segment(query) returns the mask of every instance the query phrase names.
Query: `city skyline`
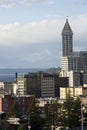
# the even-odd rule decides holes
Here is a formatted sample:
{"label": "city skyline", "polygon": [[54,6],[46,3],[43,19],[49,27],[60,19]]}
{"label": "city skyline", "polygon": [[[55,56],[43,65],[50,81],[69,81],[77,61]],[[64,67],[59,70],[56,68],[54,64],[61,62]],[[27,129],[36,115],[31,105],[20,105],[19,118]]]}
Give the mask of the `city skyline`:
{"label": "city skyline", "polygon": [[67,1],[61,0],[62,1],[54,0],[18,0],[20,1],[14,0],[3,0],[1,1],[0,2],[0,62],[1,60],[0,68],[42,68],[59,67],[61,62],[61,48],[62,44],[61,35],[63,27],[65,23],[66,18],[68,18],[71,27],[74,34],[74,40],[73,42],[75,51],[86,50],[87,50],[87,44],[86,46],[87,39],[87,35],[86,37],[87,31],[87,10],[86,5],[87,7],[87,1],[85,0],[81,1],[77,0],[65,0]]}

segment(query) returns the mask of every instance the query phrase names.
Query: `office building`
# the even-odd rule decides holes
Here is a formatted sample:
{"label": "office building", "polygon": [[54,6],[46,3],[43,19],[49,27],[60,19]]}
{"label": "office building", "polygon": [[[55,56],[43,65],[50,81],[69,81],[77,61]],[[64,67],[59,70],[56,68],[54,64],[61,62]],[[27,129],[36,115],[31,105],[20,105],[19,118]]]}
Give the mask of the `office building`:
{"label": "office building", "polygon": [[41,97],[55,97],[55,77],[53,75],[49,75],[45,74],[47,75],[42,75],[41,80]]}
{"label": "office building", "polygon": [[66,99],[69,94],[70,96],[71,97],[75,97],[83,95],[83,88],[81,87],[65,87],[67,88],[60,87],[60,99]]}
{"label": "office building", "polygon": [[38,98],[43,97],[59,97],[59,89],[60,85],[62,87],[69,86],[68,82],[68,78],[66,77],[59,77],[59,74],[51,74],[44,72],[38,72],[34,73],[29,73],[25,75],[23,76],[25,77],[19,77],[17,78],[18,92],[17,94],[20,95],[36,95],[34,96]]}
{"label": "office building", "polygon": [[[73,49],[73,33],[68,21],[68,20],[67,18],[64,26],[64,27],[62,31],[62,51],[61,64],[61,68],[60,77],[68,77],[69,79],[69,86],[72,87],[83,85],[86,82],[87,82],[87,80],[84,79],[84,77],[83,75],[81,79],[81,72],[85,73],[87,70],[87,51],[74,52]],[[82,81],[83,79],[84,81]],[[83,82],[83,84],[81,83]],[[86,78],[86,75],[85,76]]]}
{"label": "office building", "polygon": [[22,77],[18,77],[17,80],[18,89],[17,92],[18,90],[17,94],[20,95],[25,95],[26,91],[26,84],[25,86],[26,82],[26,78]]}
{"label": "office building", "polygon": [[87,70],[87,51],[75,52],[73,50],[73,33],[70,26],[68,22],[68,19],[66,19],[66,22],[62,31],[62,54],[61,63],[62,71],[83,71]]}

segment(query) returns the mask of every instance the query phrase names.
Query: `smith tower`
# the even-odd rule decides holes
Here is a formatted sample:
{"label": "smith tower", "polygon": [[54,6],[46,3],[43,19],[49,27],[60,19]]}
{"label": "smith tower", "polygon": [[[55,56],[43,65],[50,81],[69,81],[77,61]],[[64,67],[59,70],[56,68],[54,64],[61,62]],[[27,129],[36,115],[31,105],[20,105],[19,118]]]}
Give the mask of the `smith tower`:
{"label": "smith tower", "polygon": [[68,19],[66,19],[66,22],[62,31],[62,56],[68,56],[72,54],[73,50],[73,33],[70,26],[68,22]]}
{"label": "smith tower", "polygon": [[[73,33],[68,21],[68,19],[66,19],[66,21],[62,31],[62,53],[61,64],[61,68],[60,77],[68,77],[69,79],[69,87],[78,86],[79,86],[84,83],[85,84],[87,84],[87,51],[83,51],[77,52],[78,51],[73,51]],[[82,80],[81,78],[82,76]]]}
{"label": "smith tower", "polygon": [[68,21],[68,19],[66,19],[66,21],[62,31],[62,57],[61,61],[62,59],[61,66],[63,71],[72,71],[70,70],[75,71],[77,71],[79,68],[78,64],[79,62],[79,56],[76,52],[76,55],[73,51],[73,33]]}

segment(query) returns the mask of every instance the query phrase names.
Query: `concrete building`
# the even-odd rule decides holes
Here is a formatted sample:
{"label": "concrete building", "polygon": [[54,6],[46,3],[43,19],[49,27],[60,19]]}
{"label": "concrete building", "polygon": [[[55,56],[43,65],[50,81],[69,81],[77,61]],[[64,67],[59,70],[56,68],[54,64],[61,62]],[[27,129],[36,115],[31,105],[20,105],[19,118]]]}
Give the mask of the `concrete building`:
{"label": "concrete building", "polygon": [[70,26],[68,22],[68,19],[66,19],[66,22],[64,27],[62,31],[62,56],[67,57],[65,56],[70,56],[72,54],[73,50],[73,33]]}
{"label": "concrete building", "polygon": [[82,84],[81,83],[80,76],[80,72],[76,71],[61,71],[60,73],[60,77],[67,77],[68,78],[69,86],[70,87],[74,87],[84,85]]}
{"label": "concrete building", "polygon": [[16,96],[17,92],[17,83],[7,82],[0,82],[0,95],[1,93],[4,94],[2,93],[15,94]]}
{"label": "concrete building", "polygon": [[70,94],[70,97],[76,97],[82,95],[83,95],[83,88],[81,87],[68,87],[64,88],[60,87],[60,99],[66,99],[68,94]]}
{"label": "concrete building", "polygon": [[0,89],[4,89],[4,82],[0,82]]}
{"label": "concrete building", "polygon": [[68,22],[68,19],[66,19],[66,22],[62,31],[62,54],[61,63],[62,71],[83,71],[87,70],[87,51],[75,52],[73,50],[73,33],[70,26]]}
{"label": "concrete building", "polygon": [[37,72],[35,73],[29,73],[25,75],[23,76],[25,77],[19,77],[17,78],[18,92],[19,95],[34,95],[38,98],[43,97],[59,97],[59,89],[60,85],[62,87],[68,86],[68,78],[66,77],[59,77],[59,74],[51,74],[43,72]]}
{"label": "concrete building", "polygon": [[[86,82],[87,82],[87,78],[86,80],[84,79],[87,77],[86,73],[85,73],[87,70],[87,51],[74,52],[73,49],[73,33],[70,26],[68,22],[68,19],[66,19],[66,22],[62,31],[62,51],[61,64],[61,68],[60,77],[68,77],[69,79],[69,86],[72,87],[83,85]],[[86,74],[82,74],[86,76],[83,76],[81,78],[81,72],[84,71],[82,72]],[[83,81],[83,84],[82,83]]]}
{"label": "concrete building", "polygon": [[60,92],[59,89],[61,85],[61,87],[65,87],[69,86],[68,78],[66,77],[59,77],[59,74],[55,75],[57,74],[51,74],[43,73],[41,77],[41,97],[46,97],[44,98],[49,97],[59,97],[60,96]]}
{"label": "concrete building", "polygon": [[55,78],[53,76],[49,75],[50,76],[44,75],[46,76],[42,75],[41,80],[41,97],[55,97]]}
{"label": "concrete building", "polygon": [[24,76],[26,79],[26,94],[31,95],[35,95],[37,97],[41,97],[41,73],[37,72],[38,73],[29,73]]}
{"label": "concrete building", "polygon": [[26,91],[26,78],[22,77],[18,77],[17,79],[18,91],[18,95],[25,95]]}

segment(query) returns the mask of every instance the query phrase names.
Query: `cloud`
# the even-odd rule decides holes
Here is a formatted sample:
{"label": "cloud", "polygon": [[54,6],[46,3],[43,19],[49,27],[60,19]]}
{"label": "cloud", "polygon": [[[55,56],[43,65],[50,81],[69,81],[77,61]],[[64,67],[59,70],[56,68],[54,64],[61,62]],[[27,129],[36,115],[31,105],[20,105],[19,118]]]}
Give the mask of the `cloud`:
{"label": "cloud", "polygon": [[[62,44],[61,33],[64,26],[65,22],[64,18],[61,17],[60,19],[52,20],[45,20],[33,22],[25,23],[23,24],[19,22],[9,23],[11,24],[0,24],[0,59],[2,62],[0,66],[1,67],[5,66],[12,67],[10,66],[17,67],[24,67],[22,66],[31,67],[38,67],[57,66],[57,64],[59,64],[58,58],[59,59],[61,54],[61,50],[60,48]],[[87,35],[86,37],[87,31],[87,14],[83,14],[77,17],[73,17],[69,18],[69,22],[71,27],[74,34],[73,36],[74,38],[74,50],[76,51],[83,50],[81,51],[87,50]]]}
{"label": "cloud", "polygon": [[87,14],[82,14],[77,17],[72,17],[71,20],[72,24],[71,25],[74,35],[73,38],[74,36],[74,47],[76,51],[76,47],[78,51],[79,49],[79,51],[82,50],[85,50],[83,49],[87,50],[87,44],[86,46],[87,40],[87,35],[86,37],[87,31]]}
{"label": "cloud", "polygon": [[[32,62],[36,62],[44,59],[47,59],[45,58],[51,55],[51,52],[50,51],[46,49],[47,50],[40,51],[37,53],[32,53],[34,54],[30,55],[30,59],[29,56],[27,60],[31,59]],[[25,59],[25,58],[24,57],[24,59]]]}
{"label": "cloud", "polygon": [[[20,42],[22,44],[37,44],[48,43],[53,41],[54,42],[52,43],[57,42],[61,40],[61,34],[63,27],[65,23],[65,21],[62,17],[60,20],[44,20],[35,22],[31,22],[22,24],[23,23],[16,22],[9,24],[0,24],[0,44],[8,45],[15,46],[13,45],[17,45],[19,44],[20,46]],[[69,18],[69,22],[74,34],[74,39],[77,40],[75,39],[79,40],[79,38],[82,42],[82,40],[86,40],[87,42],[87,36],[86,38],[87,30],[87,14],[83,14],[85,15],[81,15],[77,17],[73,17]]]}
{"label": "cloud", "polygon": [[49,0],[25,0],[23,1],[29,4],[37,3],[41,3]]}
{"label": "cloud", "polygon": [[46,3],[50,5],[54,5],[55,3],[55,1],[51,0],[25,0],[22,2],[29,4],[35,4],[42,3]]}
{"label": "cloud", "polygon": [[[18,22],[13,23],[9,24],[1,24],[0,27],[0,45],[12,46],[29,45],[33,44],[33,45],[37,44],[41,44],[50,43],[50,42],[54,44],[55,43],[61,42],[61,34],[63,27],[65,23],[65,20],[61,18],[60,20],[44,20],[35,22],[31,22],[23,24]],[[86,37],[87,31],[87,14],[86,14],[75,17],[71,17],[69,20],[69,22],[74,34],[74,40],[78,45],[78,41],[86,41],[87,43],[87,35]]]}
{"label": "cloud", "polygon": [[56,3],[55,2],[51,0],[17,0],[19,1],[15,0],[4,0],[0,1],[0,7],[3,8],[10,8],[14,7],[18,5],[20,6],[24,4],[25,5],[29,5],[34,4],[43,3],[47,2],[47,3],[52,5]]}
{"label": "cloud", "polygon": [[10,8],[16,5],[16,4],[15,0],[11,1],[12,0],[2,0],[4,1],[0,1],[0,7],[5,8]]}
{"label": "cloud", "polygon": [[55,5],[56,2],[54,1],[49,1],[48,4],[53,5]]}
{"label": "cloud", "polygon": [[58,30],[57,29],[57,21],[52,21],[45,20],[38,22],[34,22],[23,24],[17,22],[10,24],[0,25],[0,44],[10,45],[12,46],[17,45],[21,43],[22,44],[31,44],[44,43],[57,40],[57,36],[58,38],[57,34]]}

